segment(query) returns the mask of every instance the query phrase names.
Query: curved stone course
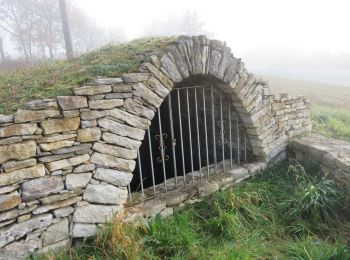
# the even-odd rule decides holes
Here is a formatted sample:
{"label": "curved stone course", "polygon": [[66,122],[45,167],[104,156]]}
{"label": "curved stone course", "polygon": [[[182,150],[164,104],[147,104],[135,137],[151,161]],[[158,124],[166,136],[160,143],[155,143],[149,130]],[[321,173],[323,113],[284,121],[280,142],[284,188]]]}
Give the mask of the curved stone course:
{"label": "curved stone course", "polygon": [[43,252],[69,244],[72,238],[93,235],[99,225],[109,220],[113,214],[122,210],[127,198],[127,186],[131,181],[138,149],[157,109],[171,90],[178,84],[201,77],[210,80],[215,79],[222,90],[232,98],[235,109],[240,113],[254,154],[259,161],[267,162],[284,158],[286,154],[286,147],[290,138],[311,129],[309,101],[304,97],[291,97],[286,94],[274,94],[268,84],[247,72],[241,60],[234,57],[229,49],[223,42],[208,39],[204,36],[196,37],[180,37],[161,54],[148,56],[138,71],[124,74],[121,78],[99,78],[85,85],[74,89],[75,96],[32,101],[12,115],[0,115],[0,247],[3,252],[26,252],[40,249]]}

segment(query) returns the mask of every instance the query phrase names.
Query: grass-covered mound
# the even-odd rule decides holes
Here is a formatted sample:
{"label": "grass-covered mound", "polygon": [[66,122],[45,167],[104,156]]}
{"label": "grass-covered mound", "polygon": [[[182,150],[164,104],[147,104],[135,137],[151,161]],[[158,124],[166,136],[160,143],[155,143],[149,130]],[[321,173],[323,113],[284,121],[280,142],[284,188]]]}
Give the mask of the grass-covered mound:
{"label": "grass-covered mound", "polygon": [[188,207],[165,220],[156,217],[152,223],[122,224],[118,219],[103,229],[96,238],[90,239],[80,246],[68,250],[36,257],[40,259],[318,259],[350,259],[350,218],[343,212],[343,193],[331,182],[318,175],[314,169],[310,169],[307,175],[302,167],[283,164],[271,168],[259,175],[241,184],[223,192],[218,192],[201,202]]}
{"label": "grass-covered mound", "polygon": [[110,77],[117,77],[126,72],[137,70],[141,64],[140,55],[147,53],[158,52],[163,50],[174,38],[169,37],[165,38],[154,37],[138,39],[127,43],[112,45],[108,45],[96,50],[81,55],[70,60],[47,61],[35,66],[25,69],[13,71],[0,71],[0,113],[9,113],[14,111],[27,101],[35,99],[53,98],[59,95],[68,95],[72,93],[72,87],[73,87],[99,76]]}

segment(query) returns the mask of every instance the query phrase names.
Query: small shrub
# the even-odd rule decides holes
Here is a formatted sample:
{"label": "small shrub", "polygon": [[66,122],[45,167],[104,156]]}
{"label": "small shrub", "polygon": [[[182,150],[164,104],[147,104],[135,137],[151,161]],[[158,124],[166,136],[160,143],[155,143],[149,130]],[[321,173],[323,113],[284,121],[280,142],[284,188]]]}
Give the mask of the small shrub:
{"label": "small shrub", "polygon": [[342,193],[331,180],[328,180],[323,177],[315,176],[309,176],[301,165],[295,165],[290,167],[288,171],[290,174],[294,174],[296,183],[296,187],[294,193],[290,195],[290,198],[283,202],[281,204],[288,216],[293,218],[298,217],[311,223],[315,224],[320,222],[325,223],[331,223],[337,215],[342,205],[343,194]]}

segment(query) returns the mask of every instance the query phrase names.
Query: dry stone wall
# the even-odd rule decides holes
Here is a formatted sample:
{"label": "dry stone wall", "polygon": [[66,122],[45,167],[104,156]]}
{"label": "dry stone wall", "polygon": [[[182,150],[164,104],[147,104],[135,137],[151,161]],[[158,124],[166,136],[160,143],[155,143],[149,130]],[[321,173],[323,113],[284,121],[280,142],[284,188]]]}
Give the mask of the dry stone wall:
{"label": "dry stone wall", "polygon": [[11,115],[0,115],[0,246],[3,254],[22,253],[40,249],[42,252],[69,244],[72,238],[86,237],[95,234],[97,227],[112,218],[113,214],[121,211],[127,198],[127,186],[132,179],[138,149],[157,109],[171,90],[183,81],[201,76],[210,79],[214,78],[219,82],[218,86],[231,96],[233,105],[240,114],[255,156],[257,160],[267,162],[285,157],[285,149],[289,138],[311,129],[309,102],[303,97],[294,98],[283,95],[274,94],[269,86],[246,71],[240,59],[234,58],[229,48],[222,42],[208,39],[204,36],[198,37],[181,37],[167,48],[163,54],[147,56],[138,72],[124,74],[122,78],[98,78],[88,84],[74,89],[74,96],[64,96],[53,99],[38,100],[27,103],[24,108]]}

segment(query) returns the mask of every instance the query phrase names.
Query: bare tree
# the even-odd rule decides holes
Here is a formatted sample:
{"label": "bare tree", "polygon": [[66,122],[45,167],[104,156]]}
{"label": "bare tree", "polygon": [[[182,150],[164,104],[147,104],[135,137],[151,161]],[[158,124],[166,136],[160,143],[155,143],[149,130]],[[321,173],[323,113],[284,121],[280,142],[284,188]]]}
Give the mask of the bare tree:
{"label": "bare tree", "polygon": [[210,34],[205,28],[205,23],[196,12],[192,11],[186,10],[182,15],[178,16],[173,13],[169,13],[166,20],[155,20],[146,26],[145,29],[146,35],[166,36],[179,35],[193,35],[206,34]]}
{"label": "bare tree", "polygon": [[67,16],[67,12],[65,0],[59,0],[60,12],[61,16],[62,26],[64,36],[66,53],[67,58],[72,58],[73,56],[73,50],[71,37],[69,25]]}
{"label": "bare tree", "polygon": [[3,41],[1,37],[0,38],[0,52],[1,60],[4,61],[5,61],[5,56],[3,48]]}

